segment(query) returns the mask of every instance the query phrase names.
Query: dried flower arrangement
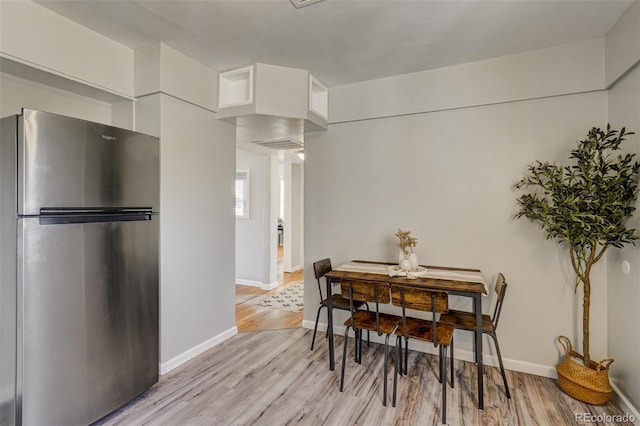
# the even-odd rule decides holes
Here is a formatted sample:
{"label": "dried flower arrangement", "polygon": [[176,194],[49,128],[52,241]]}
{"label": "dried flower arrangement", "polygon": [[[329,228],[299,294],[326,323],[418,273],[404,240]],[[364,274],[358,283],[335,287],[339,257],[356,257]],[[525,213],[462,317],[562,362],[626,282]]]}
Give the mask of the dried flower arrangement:
{"label": "dried flower arrangement", "polygon": [[417,238],[411,236],[411,231],[398,229],[395,235],[398,239],[397,245],[403,252],[407,256],[413,253],[413,249],[417,244]]}

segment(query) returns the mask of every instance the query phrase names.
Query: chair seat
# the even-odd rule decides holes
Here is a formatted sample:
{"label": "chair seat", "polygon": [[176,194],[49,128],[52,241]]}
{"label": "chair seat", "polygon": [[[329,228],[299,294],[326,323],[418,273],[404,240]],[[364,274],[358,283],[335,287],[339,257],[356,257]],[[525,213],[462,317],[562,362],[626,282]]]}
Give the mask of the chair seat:
{"label": "chair seat", "polygon": [[[344,324],[346,326],[352,326],[359,329],[374,331],[378,331],[376,324],[376,312],[364,311],[360,310],[352,313],[351,318],[347,319]],[[388,334],[392,333],[402,318],[395,315],[380,313],[379,316],[380,327],[379,331],[384,334]],[[350,322],[353,318],[353,324]]]}
{"label": "chair seat", "polygon": [[[434,342],[432,322],[433,321],[416,318],[406,318],[407,332],[407,337],[435,343],[439,345],[450,345],[453,337],[453,333],[455,328],[453,324],[437,323],[437,341]],[[404,336],[404,329],[401,321],[398,328],[395,335]]]}
{"label": "chair seat", "polygon": [[[454,324],[456,328],[472,331],[476,331],[476,318],[475,314],[467,311],[449,310],[449,312],[440,316],[440,321],[446,323]],[[494,328],[490,315],[482,315],[482,323],[483,333],[490,333],[494,332]]]}
{"label": "chair seat", "polygon": [[[350,303],[348,298],[346,298],[339,294],[332,294],[332,308],[337,309],[348,311],[350,310]],[[353,304],[355,309],[359,309],[366,303],[354,300]],[[328,306],[327,298],[321,301],[321,305]]]}

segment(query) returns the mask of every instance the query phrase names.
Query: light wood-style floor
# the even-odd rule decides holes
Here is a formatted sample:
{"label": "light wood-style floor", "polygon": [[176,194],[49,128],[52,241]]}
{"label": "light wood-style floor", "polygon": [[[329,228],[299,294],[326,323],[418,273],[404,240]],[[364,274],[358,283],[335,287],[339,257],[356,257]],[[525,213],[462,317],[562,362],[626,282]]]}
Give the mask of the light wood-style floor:
{"label": "light wood-style floor", "polygon": [[300,312],[294,313],[275,308],[262,306],[250,303],[253,299],[270,295],[280,291],[289,286],[302,282],[304,278],[302,269],[293,273],[284,273],[282,263],[283,249],[280,245],[278,248],[278,269],[277,276],[279,284],[278,288],[268,291],[255,287],[240,285],[236,285],[236,325],[239,332],[301,327],[303,319],[303,309]]}
{"label": "light wood-style floor", "polygon": [[[349,355],[346,368],[345,392],[339,392],[342,338],[336,336],[336,371],[329,371],[326,340],[321,339],[313,352],[309,350],[312,331],[300,328],[291,329],[241,333],[213,348],[161,378],[159,383],[138,398],[95,424],[100,425],[292,425],[440,425],[440,385],[437,380],[437,357],[419,352],[410,352],[408,377],[399,377],[398,407],[382,407],[383,346],[372,343],[371,348],[364,347],[362,365],[353,362],[353,339],[349,340]],[[506,400],[498,368],[486,367],[485,409],[482,413],[476,409],[475,365],[464,361],[455,361],[456,381],[454,389],[447,388],[448,425],[573,425],[575,413],[622,415],[626,411],[615,393],[610,403],[604,407],[591,406],[575,401],[561,392],[554,380],[512,371],[506,371],[513,398]]]}

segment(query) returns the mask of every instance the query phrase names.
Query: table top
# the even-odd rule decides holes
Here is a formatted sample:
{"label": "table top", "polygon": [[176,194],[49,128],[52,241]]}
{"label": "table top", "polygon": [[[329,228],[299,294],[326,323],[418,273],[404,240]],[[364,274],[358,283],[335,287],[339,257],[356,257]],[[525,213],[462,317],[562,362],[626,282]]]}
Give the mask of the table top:
{"label": "table top", "polygon": [[[360,280],[397,284],[456,292],[488,294],[485,282],[480,270],[474,269],[421,265],[431,272],[424,276],[409,278],[402,276],[390,276],[383,272],[387,266],[395,265],[394,263],[356,260],[340,266],[325,274],[325,277],[338,282],[343,279]],[[371,272],[377,269],[382,272]],[[371,265],[372,269],[365,266]],[[363,268],[358,268],[361,264]]]}

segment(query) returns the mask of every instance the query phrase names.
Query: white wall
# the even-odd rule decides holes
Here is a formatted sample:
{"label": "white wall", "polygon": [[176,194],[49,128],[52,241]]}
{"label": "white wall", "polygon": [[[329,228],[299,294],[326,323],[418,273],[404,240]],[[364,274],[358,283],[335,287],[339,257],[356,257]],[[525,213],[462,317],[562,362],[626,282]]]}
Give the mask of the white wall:
{"label": "white wall", "polygon": [[163,43],[157,43],[134,50],[134,66],[135,70],[134,89],[135,96],[143,96],[160,92],[168,94],[180,99],[213,111],[217,110],[218,84],[218,73],[214,70],[174,49]]}
{"label": "white wall", "polygon": [[16,114],[20,113],[22,107],[54,113],[107,124],[111,124],[112,118],[111,105],[106,103],[40,84],[8,74],[0,73],[0,117]]}
{"label": "white wall", "polygon": [[[568,153],[593,125],[606,126],[607,96],[604,89],[602,39],[587,44],[591,51],[589,56],[583,43],[561,48],[567,57],[600,58],[595,75],[588,69],[583,73],[583,61],[563,62],[562,76],[575,75],[574,80],[564,85],[555,80],[557,52],[532,52],[533,60],[524,54],[450,68],[448,74],[438,74],[438,83],[450,88],[459,82],[467,87],[493,73],[504,79],[484,100],[473,93],[458,100],[465,108],[430,106],[435,112],[357,120],[360,104],[375,100],[366,111],[389,114],[388,106],[380,105],[390,87],[396,86],[394,111],[408,112],[417,107],[414,94],[434,84],[428,71],[417,80],[412,74],[413,88],[404,86],[406,76],[331,88],[331,117],[335,107],[349,122],[330,124],[328,132],[305,135],[305,282],[313,282],[312,261],[329,256],[335,265],[354,258],[392,261],[397,258],[394,235],[397,228],[410,229],[419,241],[416,252],[424,264],[479,267],[492,285],[498,272],[504,273],[510,285],[499,330],[502,353],[508,368],[552,376],[560,354],[553,341],[560,333],[571,337],[580,346],[580,293],[576,297],[566,248],[545,239],[538,226],[524,220],[513,221],[516,205],[513,184],[522,177],[528,164],[536,160],[567,161]],[[593,358],[607,356],[606,265],[601,263],[595,271],[591,329]],[[459,333],[456,354],[471,350],[471,333]],[[305,306],[316,306],[318,297],[312,288],[305,292]],[[567,95],[558,94],[584,88],[591,87],[586,93]],[[525,71],[517,66],[523,61],[536,66]],[[306,310],[305,320],[313,321],[313,310]],[[525,87],[515,93],[513,79]],[[533,99],[517,101],[524,92]],[[551,85],[558,95],[547,97]],[[493,345],[487,345],[487,354],[493,354]],[[342,98],[349,108],[336,104]],[[521,70],[521,74],[510,74],[513,68]],[[536,61],[548,55],[548,61]]]}
{"label": "white wall", "polygon": [[[640,283],[640,245],[620,249],[612,248],[608,255],[608,340],[609,357],[616,359],[611,368],[612,378],[618,386],[632,401],[636,407],[640,407],[640,364],[637,359],[640,352]],[[634,70],[617,83],[610,91],[609,100],[609,120],[616,129],[626,126],[628,130],[640,132],[640,67],[636,66]],[[625,143],[625,151],[640,154],[640,138],[636,135],[628,137],[629,141]],[[640,229],[640,202],[636,202],[637,209],[629,223],[632,228]],[[630,265],[629,273],[622,272],[622,266],[625,261]],[[640,155],[635,159],[640,160]]]}
{"label": "white wall", "polygon": [[270,175],[269,179],[270,183],[269,210],[270,212],[269,217],[268,234],[269,238],[268,247],[268,254],[270,265],[270,281],[277,284],[278,274],[278,234],[277,227],[280,210],[280,179],[279,160],[276,155],[270,155]]}
{"label": "white wall", "polygon": [[285,272],[293,272],[303,268],[303,244],[304,240],[303,231],[303,221],[304,217],[303,212],[304,207],[303,202],[304,187],[303,172],[303,166],[300,164],[288,163],[285,166],[285,215],[284,219],[285,223],[284,236],[284,268]]}
{"label": "white wall", "polygon": [[113,92],[131,96],[133,92],[133,54],[132,50],[118,43],[30,1],[1,1],[0,6],[0,53],[10,58],[78,81],[82,81],[92,86],[104,88]]}
{"label": "white wall", "polygon": [[234,221],[235,129],[232,125],[215,119],[215,113],[161,93],[160,98],[161,183],[161,202],[160,206],[161,236],[161,372],[167,371],[221,340],[230,333],[235,333],[234,246],[235,238]]}
{"label": "white wall", "polygon": [[606,63],[605,62],[606,81],[607,87],[613,83],[636,64],[640,59],[640,2],[636,0],[627,10],[605,37]]}
{"label": "white wall", "polygon": [[[512,186],[524,173],[527,165],[537,159],[565,161],[573,143],[593,125],[603,125],[606,114],[606,93],[593,93],[334,125],[325,133],[306,136],[305,192],[312,195],[305,199],[305,257],[305,282],[313,282],[312,261],[328,256],[337,265],[353,258],[394,261],[397,257],[394,234],[397,228],[410,229],[419,240],[416,252],[423,264],[480,268],[488,281],[493,283],[498,272],[504,273],[510,285],[499,330],[502,353],[510,368],[523,369],[522,363],[531,363],[551,370],[559,358],[553,339],[560,334],[578,338],[576,302],[566,250],[547,240],[537,226],[522,220],[514,222],[515,196]],[[595,270],[592,315],[592,350],[594,358],[606,356],[606,290],[603,269]],[[469,332],[457,336],[457,350],[471,350]],[[316,291],[305,292],[305,305],[312,306],[318,303]],[[306,310],[305,320],[313,320],[313,310]]]}
{"label": "white wall", "polygon": [[[608,355],[615,359],[610,371],[614,383],[637,409],[640,410],[640,363],[637,358],[640,353],[640,268],[640,245],[627,247],[622,250],[611,248],[607,258],[608,284]],[[640,57],[640,3],[636,2],[627,11],[607,36],[607,62],[608,80],[614,80],[623,75],[610,90],[608,107],[609,121],[617,130],[625,125],[628,130],[640,133],[640,67],[636,64]],[[629,138],[624,147],[625,151],[638,154],[636,161],[640,159],[640,138],[637,133]],[[640,230],[640,200],[636,204],[637,209],[627,225]],[[622,266],[625,261],[630,265],[630,273],[623,273]]]}
{"label": "white wall", "polygon": [[597,39],[588,41],[537,50],[459,65],[344,85],[330,89],[329,106],[330,123],[442,110],[481,105],[601,90],[604,86],[604,39]]}
{"label": "white wall", "polygon": [[237,149],[236,168],[241,169],[250,169],[251,177],[250,200],[250,217],[246,219],[236,219],[236,238],[235,243],[236,265],[236,282],[240,284],[258,286],[264,288],[271,288],[277,286],[277,280],[271,276],[271,239],[270,235],[271,231],[270,225],[271,221],[271,155],[256,153]]}

